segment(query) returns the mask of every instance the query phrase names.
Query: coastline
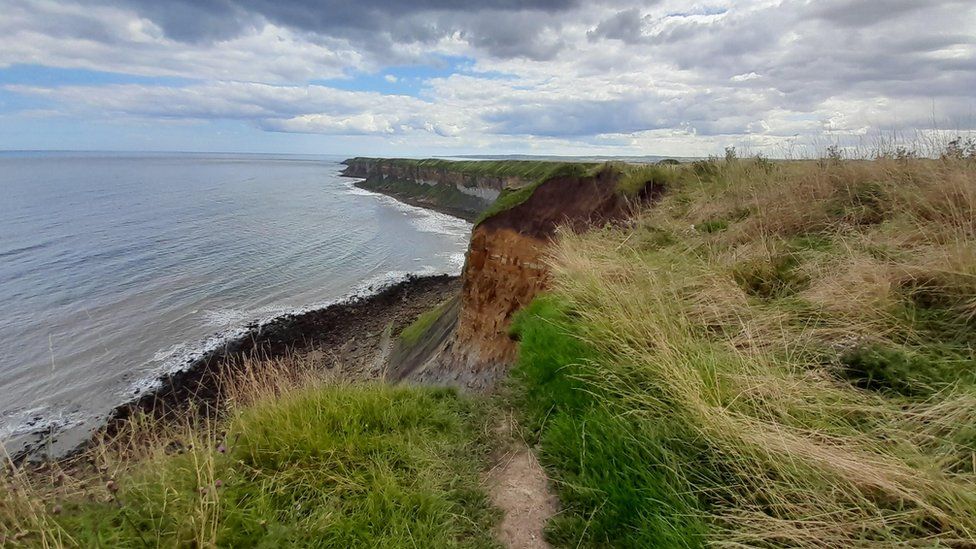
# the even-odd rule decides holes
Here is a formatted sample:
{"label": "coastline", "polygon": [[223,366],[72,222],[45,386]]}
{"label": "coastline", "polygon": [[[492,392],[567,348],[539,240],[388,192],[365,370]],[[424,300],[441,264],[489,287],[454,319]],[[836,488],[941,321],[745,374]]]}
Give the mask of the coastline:
{"label": "coastline", "polygon": [[404,280],[381,287],[375,293],[354,295],[324,308],[278,317],[266,323],[248,325],[243,335],[229,339],[220,346],[187,363],[183,368],[160,376],[156,387],[114,408],[94,430],[73,437],[63,432],[41,432],[10,457],[14,462],[66,460],[82,453],[100,436],[116,432],[136,413],[143,412],[164,420],[191,406],[197,406],[208,413],[221,413],[217,402],[223,384],[245,358],[271,359],[293,354],[317,351],[322,368],[342,367],[343,372],[356,379],[374,379],[384,374],[376,366],[376,357],[383,351],[381,341],[384,332],[397,333],[417,316],[457,292],[460,287],[460,276],[443,274],[439,275],[408,275]]}
{"label": "coastline", "polygon": [[358,180],[351,184],[357,188],[369,192],[388,196],[409,205],[434,211],[462,219],[472,224],[477,219],[477,215],[473,215],[469,212],[465,210],[451,207],[432,201],[402,193],[391,192],[385,189],[373,188],[364,185],[365,179],[359,176],[340,174],[343,177],[351,178]]}

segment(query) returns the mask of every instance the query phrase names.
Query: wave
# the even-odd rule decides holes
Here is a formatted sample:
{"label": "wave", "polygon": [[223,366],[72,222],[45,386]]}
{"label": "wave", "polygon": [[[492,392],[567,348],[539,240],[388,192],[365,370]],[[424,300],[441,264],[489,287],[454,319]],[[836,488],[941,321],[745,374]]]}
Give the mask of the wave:
{"label": "wave", "polygon": [[[411,276],[424,276],[440,274],[458,275],[464,266],[465,253],[441,253],[438,259],[446,260],[447,269],[439,269],[431,265],[423,265],[413,270],[391,270],[376,274],[364,280],[352,288],[349,293],[341,297],[311,303],[300,307],[293,307],[272,305],[250,310],[240,309],[218,309],[202,311],[207,324],[220,328],[219,332],[203,340],[182,343],[157,351],[150,362],[157,365],[124,389],[123,394],[129,396],[158,388],[162,377],[185,368],[206,355],[245,335],[253,328],[260,328],[283,317],[301,314],[325,308],[335,304],[376,293]],[[411,216],[410,223],[420,231],[467,238],[472,226],[468,221],[445,214],[407,204],[388,196],[356,187],[354,181],[342,178],[344,189],[349,195],[370,196]]]}
{"label": "wave", "polygon": [[441,274],[458,275],[463,264],[463,253],[460,264],[452,257],[448,269],[438,269],[431,265],[425,265],[416,270],[391,270],[372,276],[359,283],[347,294],[341,297],[315,302],[299,307],[267,306],[252,310],[232,309],[205,310],[203,314],[210,324],[225,327],[221,331],[205,339],[192,342],[180,343],[156,352],[150,361],[158,365],[127,386],[119,395],[127,397],[158,389],[164,377],[187,368],[208,354],[246,335],[254,329],[259,329],[282,318],[311,312],[344,302],[378,293],[384,289],[414,276],[428,276]]}
{"label": "wave", "polygon": [[[217,309],[193,311],[193,315],[199,315],[214,330],[209,336],[159,349],[145,363],[146,369],[140,369],[137,377],[131,378],[109,393],[119,398],[119,402],[130,402],[135,398],[160,388],[167,376],[193,367],[197,361],[258,329],[285,317],[316,311],[343,302],[375,294],[410,277],[443,274],[458,275],[464,265],[464,253],[443,252],[434,257],[416,258],[416,268],[375,272],[354,286],[343,296],[310,303],[299,307],[273,305],[252,309]],[[0,444],[24,437],[46,437],[81,426],[91,427],[106,417],[94,412],[52,404],[48,405],[10,410],[0,415]],[[459,218],[403,203],[391,197],[355,187],[352,180],[344,180],[342,191],[352,195],[367,196],[406,215],[410,224],[420,231],[445,235],[466,240],[471,230],[471,224]]]}
{"label": "wave", "polygon": [[355,185],[355,181],[343,180],[344,191],[351,195],[360,196],[369,196],[410,216],[409,221],[418,231],[458,237],[468,237],[473,227],[471,223],[463,219],[447,214],[421,207],[411,205],[384,194],[363,189]]}
{"label": "wave", "polygon": [[92,419],[89,414],[78,411],[70,411],[45,405],[36,407],[7,411],[2,416],[2,422],[0,422],[0,442],[17,437],[39,433],[55,432],[83,425]]}

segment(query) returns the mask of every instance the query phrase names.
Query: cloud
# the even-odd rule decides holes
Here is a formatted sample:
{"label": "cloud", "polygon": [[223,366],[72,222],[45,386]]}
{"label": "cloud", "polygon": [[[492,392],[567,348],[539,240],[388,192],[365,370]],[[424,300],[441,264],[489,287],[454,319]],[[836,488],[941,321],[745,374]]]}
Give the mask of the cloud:
{"label": "cloud", "polygon": [[639,8],[631,8],[619,12],[601,22],[593,29],[587,32],[587,37],[592,41],[603,39],[617,39],[629,44],[641,43],[646,38],[643,33],[643,18]]}
{"label": "cloud", "polygon": [[151,76],[172,76],[194,79],[217,79],[274,82],[301,81],[317,78],[341,77],[350,66],[370,66],[361,53],[338,41],[313,41],[292,29],[264,24],[219,43],[204,45],[189,44],[170,39],[152,22],[115,7],[83,4],[17,0],[4,0],[3,15],[0,19],[0,68],[14,64],[30,64]]}
{"label": "cloud", "polygon": [[338,0],[174,0],[167,2],[152,0],[124,0],[123,4],[160,27],[168,38],[186,42],[208,42],[228,39],[247,33],[263,22],[296,30],[327,39],[343,39],[358,49],[386,57],[395,56],[398,46],[405,44],[429,46],[458,35],[497,56],[547,58],[558,45],[537,41],[535,37],[559,22],[553,16],[568,12],[578,5],[577,0],[407,0],[392,2],[384,0],[365,0],[354,2]]}
{"label": "cloud", "polygon": [[[703,0],[690,6],[682,1],[462,0],[357,1],[251,0],[97,1],[4,0],[5,15],[0,20],[0,66],[22,63],[185,79],[182,83],[72,86],[46,84],[6,87],[6,92],[45,99],[45,108],[83,119],[129,117],[151,120],[238,120],[264,131],[340,135],[372,135],[398,143],[420,139],[433,146],[463,143],[467,146],[510,146],[575,150],[589,146],[647,153],[660,143],[686,148],[669,154],[708,154],[729,143],[774,148],[790,140],[862,135],[866,130],[941,127],[973,129],[976,109],[976,11],[960,0],[858,2],[851,0]],[[417,97],[344,90],[320,84],[366,73],[384,91],[394,84]],[[423,76],[438,63],[437,74],[452,66],[450,76]],[[470,59],[458,65],[444,59]]]}
{"label": "cloud", "polygon": [[95,115],[102,113],[113,118],[125,117],[138,119],[187,120],[210,120],[217,119],[246,121],[264,130],[280,132],[338,134],[351,135],[386,135],[424,132],[443,136],[456,135],[460,128],[474,124],[460,113],[407,96],[386,96],[373,92],[356,92],[315,85],[303,86],[288,86],[235,82],[214,83],[174,87],[136,85],[37,87],[18,85],[1,88],[11,92],[54,100],[69,107],[69,113],[77,115]]}

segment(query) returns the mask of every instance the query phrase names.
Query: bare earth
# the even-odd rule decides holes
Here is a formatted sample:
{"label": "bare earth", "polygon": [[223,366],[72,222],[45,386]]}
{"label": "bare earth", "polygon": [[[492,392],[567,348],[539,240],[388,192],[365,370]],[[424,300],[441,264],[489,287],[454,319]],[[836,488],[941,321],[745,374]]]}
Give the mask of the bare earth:
{"label": "bare earth", "polygon": [[[543,530],[548,519],[557,512],[558,499],[550,490],[547,476],[530,448],[517,435],[506,450],[499,453],[494,467],[487,473],[485,481],[493,504],[505,513],[499,528],[498,537],[507,547],[517,549],[548,548],[549,544],[543,539]],[[497,427],[503,441],[512,428],[510,420]]]}

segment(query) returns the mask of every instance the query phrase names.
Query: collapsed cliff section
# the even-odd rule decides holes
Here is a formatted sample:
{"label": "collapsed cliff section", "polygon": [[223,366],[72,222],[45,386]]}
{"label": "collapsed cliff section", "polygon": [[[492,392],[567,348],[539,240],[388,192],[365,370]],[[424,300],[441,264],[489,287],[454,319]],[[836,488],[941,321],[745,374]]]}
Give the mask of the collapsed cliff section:
{"label": "collapsed cliff section", "polygon": [[423,382],[455,384],[474,389],[489,388],[505,374],[516,358],[516,344],[509,335],[509,328],[514,314],[548,286],[549,279],[544,257],[558,227],[579,231],[626,219],[636,204],[656,200],[665,190],[664,182],[652,177],[635,186],[630,182],[625,190],[621,184],[622,172],[612,165],[601,169],[577,169],[576,173],[554,177],[518,193],[502,198],[474,228],[463,273],[461,294],[457,306],[442,307],[436,319],[431,319],[429,335],[411,341],[399,341],[390,366],[391,377]]}
{"label": "collapsed cliff section", "polygon": [[361,178],[358,187],[392,196],[404,202],[454,215],[474,222],[503,194],[535,184],[550,177],[569,164],[561,162],[533,161],[455,161],[435,159],[385,159],[357,157],[345,161],[344,176]]}

